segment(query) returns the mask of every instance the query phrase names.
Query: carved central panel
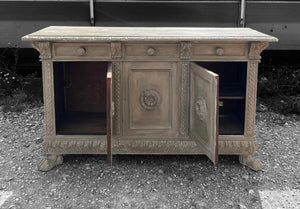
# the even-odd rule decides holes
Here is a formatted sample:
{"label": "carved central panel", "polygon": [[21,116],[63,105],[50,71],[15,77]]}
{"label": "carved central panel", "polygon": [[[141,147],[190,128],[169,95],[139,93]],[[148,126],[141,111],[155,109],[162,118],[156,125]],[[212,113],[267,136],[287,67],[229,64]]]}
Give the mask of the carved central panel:
{"label": "carved central panel", "polygon": [[172,133],[177,134],[178,130],[178,98],[177,67],[176,63],[170,62],[129,62],[125,64],[125,74],[126,86],[124,94],[128,98],[125,98],[124,117],[124,134],[127,135],[172,135]]}

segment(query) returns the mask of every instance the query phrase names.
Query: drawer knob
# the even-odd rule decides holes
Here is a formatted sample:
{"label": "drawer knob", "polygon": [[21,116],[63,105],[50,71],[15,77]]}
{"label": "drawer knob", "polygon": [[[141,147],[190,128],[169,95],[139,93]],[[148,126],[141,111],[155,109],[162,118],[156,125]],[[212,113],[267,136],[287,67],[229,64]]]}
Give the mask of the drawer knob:
{"label": "drawer knob", "polygon": [[147,54],[150,56],[153,56],[155,53],[155,49],[153,47],[149,47],[147,50]]}
{"label": "drawer knob", "polygon": [[223,48],[219,47],[217,48],[216,49],[216,54],[220,56],[224,54],[224,52]]}
{"label": "drawer knob", "polygon": [[86,49],[83,47],[81,47],[77,49],[77,52],[79,56],[84,56],[86,53]]}

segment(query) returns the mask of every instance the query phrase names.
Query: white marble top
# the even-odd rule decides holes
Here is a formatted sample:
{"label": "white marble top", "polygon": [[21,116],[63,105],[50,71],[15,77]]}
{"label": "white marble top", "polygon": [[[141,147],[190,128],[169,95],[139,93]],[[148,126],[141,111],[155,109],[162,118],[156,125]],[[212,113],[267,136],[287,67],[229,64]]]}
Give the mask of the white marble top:
{"label": "white marble top", "polygon": [[185,28],[181,27],[175,28],[177,27],[82,27],[60,26],[51,26],[46,28],[25,36],[22,38],[23,40],[38,41],[61,41],[76,42],[81,41],[85,42],[100,41],[163,41],[234,41],[259,41],[276,42],[278,39],[249,28],[209,28],[197,27],[199,28],[191,27]]}

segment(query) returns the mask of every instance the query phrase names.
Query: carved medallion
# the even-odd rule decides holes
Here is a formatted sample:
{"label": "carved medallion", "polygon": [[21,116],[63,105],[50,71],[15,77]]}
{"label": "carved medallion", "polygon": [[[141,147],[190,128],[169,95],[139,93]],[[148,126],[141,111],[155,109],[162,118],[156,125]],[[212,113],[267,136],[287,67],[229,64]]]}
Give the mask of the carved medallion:
{"label": "carved medallion", "polygon": [[197,99],[195,105],[195,109],[196,113],[198,116],[200,120],[204,120],[206,118],[207,114],[207,108],[206,103],[204,99],[204,98],[201,97]]}
{"label": "carved medallion", "polygon": [[140,95],[140,103],[143,108],[147,110],[153,110],[157,108],[161,103],[161,97],[159,91],[158,91],[155,89],[145,89],[147,90],[142,91]]}

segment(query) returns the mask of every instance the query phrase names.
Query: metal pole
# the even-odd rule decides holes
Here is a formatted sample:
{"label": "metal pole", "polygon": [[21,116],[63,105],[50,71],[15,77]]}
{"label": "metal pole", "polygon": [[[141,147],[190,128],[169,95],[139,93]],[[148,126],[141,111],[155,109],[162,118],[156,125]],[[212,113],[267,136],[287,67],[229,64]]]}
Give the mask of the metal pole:
{"label": "metal pole", "polygon": [[94,0],[90,0],[90,22],[92,26],[95,26],[94,11]]}
{"label": "metal pole", "polygon": [[240,19],[239,23],[241,27],[245,27],[245,22],[246,24],[245,20],[246,4],[246,0],[241,0],[240,5]]}

